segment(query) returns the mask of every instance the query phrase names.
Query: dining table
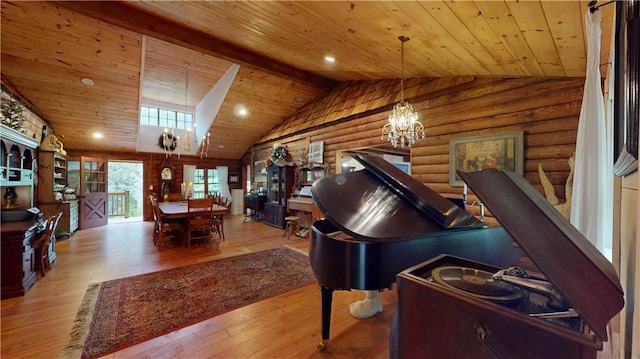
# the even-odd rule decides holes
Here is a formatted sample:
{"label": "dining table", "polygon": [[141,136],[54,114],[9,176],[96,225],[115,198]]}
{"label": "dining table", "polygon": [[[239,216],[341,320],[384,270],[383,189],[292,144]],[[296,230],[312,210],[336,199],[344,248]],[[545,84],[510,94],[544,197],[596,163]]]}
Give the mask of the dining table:
{"label": "dining table", "polygon": [[[166,219],[179,219],[183,218],[186,219],[188,212],[188,206],[186,201],[184,202],[168,201],[170,202],[158,202],[158,207]],[[229,210],[227,207],[216,204],[214,204],[212,208],[212,215],[220,215],[225,213]]]}
{"label": "dining table", "polygon": [[[187,226],[188,208],[188,203],[185,201],[169,201],[167,202],[158,202],[158,208],[164,218],[165,219],[183,222],[183,226]],[[212,208],[211,215],[216,216],[221,219],[223,214],[227,212],[229,208],[216,204],[214,204]],[[182,230],[181,241],[184,244],[186,236],[186,232]],[[224,239],[223,229],[220,227],[219,235]]]}

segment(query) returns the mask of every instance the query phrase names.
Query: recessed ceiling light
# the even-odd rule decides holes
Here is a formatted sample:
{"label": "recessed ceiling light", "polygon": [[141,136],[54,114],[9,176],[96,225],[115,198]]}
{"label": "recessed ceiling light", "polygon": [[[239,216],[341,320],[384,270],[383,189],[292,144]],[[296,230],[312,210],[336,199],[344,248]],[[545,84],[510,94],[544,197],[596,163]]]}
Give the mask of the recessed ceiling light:
{"label": "recessed ceiling light", "polygon": [[85,78],[81,78],[81,82],[86,86],[92,86],[94,85],[94,81],[89,78],[83,77]]}
{"label": "recessed ceiling light", "polygon": [[238,105],[240,104],[236,105],[234,109],[234,113],[239,116],[246,116],[248,115],[248,111],[244,105]]}
{"label": "recessed ceiling light", "polygon": [[103,138],[103,134],[98,132],[95,132],[93,135],[94,138],[99,139]]}
{"label": "recessed ceiling light", "polygon": [[335,57],[334,57],[330,55],[326,55],[324,58],[327,63],[334,63],[335,61]]}

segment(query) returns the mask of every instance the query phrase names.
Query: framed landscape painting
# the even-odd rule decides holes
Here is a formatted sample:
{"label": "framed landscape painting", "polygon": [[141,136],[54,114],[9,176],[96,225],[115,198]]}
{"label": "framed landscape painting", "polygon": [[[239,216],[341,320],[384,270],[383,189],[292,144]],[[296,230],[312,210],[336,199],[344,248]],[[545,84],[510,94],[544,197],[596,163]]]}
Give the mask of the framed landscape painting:
{"label": "framed landscape painting", "polygon": [[469,172],[479,171],[486,168],[493,168],[515,172],[523,175],[523,131],[493,135],[454,139],[450,140],[450,160],[449,181],[451,186],[462,187],[464,184],[457,174],[458,170]]}

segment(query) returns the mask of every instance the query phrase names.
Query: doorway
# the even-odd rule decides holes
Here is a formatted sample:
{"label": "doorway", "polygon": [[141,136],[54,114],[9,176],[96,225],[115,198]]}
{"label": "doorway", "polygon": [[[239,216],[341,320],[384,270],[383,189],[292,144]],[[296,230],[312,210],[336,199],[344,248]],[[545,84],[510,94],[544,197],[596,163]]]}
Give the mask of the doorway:
{"label": "doorway", "polygon": [[108,160],[108,219],[109,223],[115,223],[137,221],[143,221],[143,200],[144,196],[143,183],[143,163],[140,161],[120,161]]}
{"label": "doorway", "polygon": [[107,202],[107,159],[80,156],[76,158],[70,158],[67,162],[67,174],[68,186],[75,189],[75,192],[79,200],[77,213],[78,219],[78,229],[86,229],[105,225],[108,223]]}

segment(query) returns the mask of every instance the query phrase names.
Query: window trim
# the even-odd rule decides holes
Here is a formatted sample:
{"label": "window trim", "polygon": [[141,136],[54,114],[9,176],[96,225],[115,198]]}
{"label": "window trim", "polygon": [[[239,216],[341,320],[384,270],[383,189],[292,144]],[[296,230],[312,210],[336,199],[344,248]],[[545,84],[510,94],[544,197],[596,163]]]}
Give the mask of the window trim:
{"label": "window trim", "polygon": [[[138,122],[140,126],[147,126],[161,128],[166,128],[183,129],[188,130],[193,128],[195,123],[195,115],[192,108],[179,108],[179,106],[163,106],[145,103],[145,104],[140,105],[140,114],[138,118]],[[147,120],[147,123],[143,123],[143,108],[146,108],[150,110],[157,110],[158,115],[155,119],[157,120],[157,124],[151,123]],[[173,116],[169,115],[166,119],[159,117],[162,111],[173,113]],[[190,123],[185,120],[179,121],[180,113],[185,117],[190,116],[191,120]],[[173,123],[169,123],[169,117],[173,117]],[[160,121],[167,121],[166,125],[162,125]],[[146,116],[148,118],[152,117]],[[183,126],[179,125],[183,124]]]}

